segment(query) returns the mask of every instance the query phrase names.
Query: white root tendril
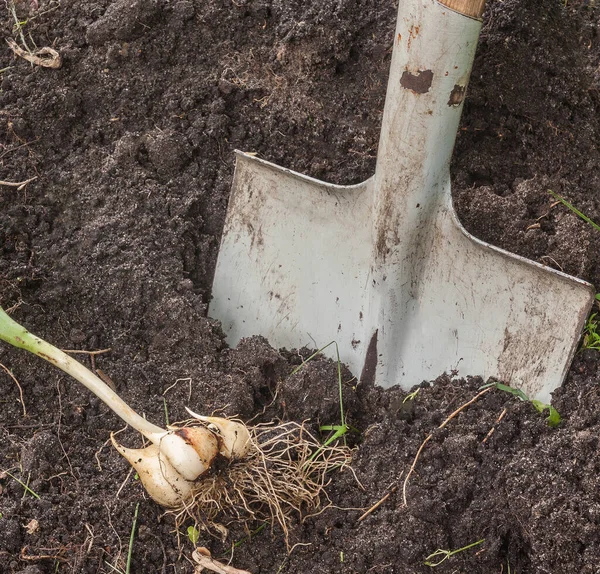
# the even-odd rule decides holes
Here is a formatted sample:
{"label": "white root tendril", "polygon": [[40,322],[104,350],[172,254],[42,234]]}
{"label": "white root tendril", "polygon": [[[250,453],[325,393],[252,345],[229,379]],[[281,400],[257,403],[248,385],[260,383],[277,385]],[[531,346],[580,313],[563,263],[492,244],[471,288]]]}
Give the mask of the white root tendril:
{"label": "white root tendril", "polygon": [[328,474],[334,470],[341,470],[351,463],[351,451],[347,446],[324,445],[308,431],[305,424],[288,422],[277,424],[263,424],[247,428],[251,447],[246,457],[240,460],[234,460],[222,471],[208,473],[195,482],[192,500],[178,509],[173,510],[179,523],[190,518],[210,531],[218,530],[215,525],[225,518],[242,522],[265,520],[280,526],[288,543],[289,527],[293,514],[301,516],[318,512],[323,505],[323,497],[328,501],[324,488],[329,482]]}

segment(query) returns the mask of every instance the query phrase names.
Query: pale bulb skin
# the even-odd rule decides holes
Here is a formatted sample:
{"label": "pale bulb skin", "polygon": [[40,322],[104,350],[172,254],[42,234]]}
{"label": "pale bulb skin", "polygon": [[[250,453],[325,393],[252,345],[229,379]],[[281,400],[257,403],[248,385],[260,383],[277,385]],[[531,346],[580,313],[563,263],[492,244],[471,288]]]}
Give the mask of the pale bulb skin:
{"label": "pale bulb skin", "polygon": [[121,446],[111,434],[111,440],[113,445],[135,469],[144,487],[151,498],[163,507],[174,508],[183,505],[193,497],[193,483],[188,481],[172,466],[167,458],[161,454],[159,447],[153,444],[143,449],[131,449]]}
{"label": "pale bulb skin", "polygon": [[219,438],[219,452],[228,459],[237,460],[244,458],[248,453],[251,446],[250,435],[248,428],[242,423],[219,417],[209,417],[197,414],[185,407],[189,414],[195,418],[214,427],[218,434]]}
{"label": "pale bulb skin", "polygon": [[186,480],[193,481],[197,479],[209,469],[219,451],[218,439],[211,431],[203,427],[185,427],[173,429],[159,433],[145,434],[147,438],[160,449],[161,454],[165,456],[176,471]]}

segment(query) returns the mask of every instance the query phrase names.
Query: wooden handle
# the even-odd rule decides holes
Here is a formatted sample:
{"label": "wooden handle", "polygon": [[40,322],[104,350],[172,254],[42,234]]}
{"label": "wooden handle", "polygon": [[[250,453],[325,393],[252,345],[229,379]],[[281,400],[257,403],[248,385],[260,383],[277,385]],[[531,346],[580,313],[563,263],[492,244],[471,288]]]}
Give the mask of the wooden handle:
{"label": "wooden handle", "polygon": [[470,17],[479,19],[482,15],[485,7],[485,0],[438,0],[439,3],[455,11]]}

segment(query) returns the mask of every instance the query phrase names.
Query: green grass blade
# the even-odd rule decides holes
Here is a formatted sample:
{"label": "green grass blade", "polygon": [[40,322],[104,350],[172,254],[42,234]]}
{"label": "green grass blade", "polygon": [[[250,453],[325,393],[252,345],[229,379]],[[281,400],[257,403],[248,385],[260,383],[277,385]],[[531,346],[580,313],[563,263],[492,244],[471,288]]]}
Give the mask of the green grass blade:
{"label": "green grass blade", "polygon": [[562,197],[551,190],[548,190],[549,193],[569,209],[584,221],[593,226],[596,230],[600,231],[600,226],[576,208]]}
{"label": "green grass blade", "polygon": [[42,498],[25,483],[20,480],[15,476],[8,471],[2,471],[2,472],[10,477],[23,487],[27,493],[28,493],[37,499],[39,500]]}
{"label": "green grass blade", "polygon": [[126,569],[125,574],[130,574],[131,568],[131,563],[133,552],[133,546],[138,516],[139,506],[138,502],[135,509],[133,521],[130,535],[128,552],[126,565]]}

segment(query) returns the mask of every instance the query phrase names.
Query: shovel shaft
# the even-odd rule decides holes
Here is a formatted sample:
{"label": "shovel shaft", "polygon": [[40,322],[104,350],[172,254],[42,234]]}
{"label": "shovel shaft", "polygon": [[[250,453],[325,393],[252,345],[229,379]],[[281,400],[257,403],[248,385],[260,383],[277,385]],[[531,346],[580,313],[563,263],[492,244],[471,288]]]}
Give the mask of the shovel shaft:
{"label": "shovel shaft", "polygon": [[480,21],[451,10],[434,0],[406,0],[400,4],[381,132],[375,178],[376,193],[373,206],[375,262],[395,265],[399,257],[406,257],[405,245],[423,244],[424,238],[419,236],[426,232],[432,220],[431,214],[441,201],[450,201],[444,196],[449,178],[449,166],[481,25]]}

